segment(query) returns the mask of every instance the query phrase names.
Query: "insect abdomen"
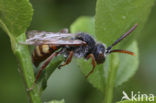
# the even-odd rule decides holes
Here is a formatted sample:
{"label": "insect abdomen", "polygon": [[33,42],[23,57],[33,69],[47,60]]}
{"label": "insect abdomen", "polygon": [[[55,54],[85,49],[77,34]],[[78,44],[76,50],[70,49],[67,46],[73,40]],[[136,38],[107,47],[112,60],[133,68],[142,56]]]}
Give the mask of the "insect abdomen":
{"label": "insect abdomen", "polygon": [[37,66],[43,61],[47,58],[54,52],[58,49],[60,48],[52,45],[38,45],[40,46],[36,46],[32,55],[32,60],[35,66]]}

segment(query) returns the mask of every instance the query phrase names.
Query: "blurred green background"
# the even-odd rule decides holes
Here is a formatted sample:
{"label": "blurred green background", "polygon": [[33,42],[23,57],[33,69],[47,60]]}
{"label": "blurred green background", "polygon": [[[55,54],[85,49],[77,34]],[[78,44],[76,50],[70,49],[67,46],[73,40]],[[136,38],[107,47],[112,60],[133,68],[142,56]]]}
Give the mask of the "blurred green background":
{"label": "blurred green background", "polygon": [[[95,10],[96,0],[31,0],[34,10],[34,14],[30,29],[50,31],[58,31],[63,28],[69,28],[73,21],[77,18],[81,16],[95,16]],[[152,9],[151,13],[144,28],[138,38],[139,43],[140,59],[140,65],[138,70],[134,76],[127,82],[115,89],[115,93],[114,98],[115,101],[120,101],[122,96],[122,92],[123,90],[130,94],[131,90],[137,93],[139,91],[142,93],[147,94],[151,93],[156,95],[156,28],[156,3]],[[48,88],[44,92],[42,96],[42,101],[47,101],[55,99],[59,100],[64,99],[66,103],[97,103],[103,99],[101,93],[90,85],[85,79],[81,73],[79,69],[74,67],[74,62],[66,68],[60,70],[56,70],[48,81]],[[27,96],[24,87],[23,81],[18,70],[18,65],[16,59],[11,50],[10,42],[8,37],[2,29],[0,29],[0,48],[1,46],[0,53],[0,103],[27,103]]]}

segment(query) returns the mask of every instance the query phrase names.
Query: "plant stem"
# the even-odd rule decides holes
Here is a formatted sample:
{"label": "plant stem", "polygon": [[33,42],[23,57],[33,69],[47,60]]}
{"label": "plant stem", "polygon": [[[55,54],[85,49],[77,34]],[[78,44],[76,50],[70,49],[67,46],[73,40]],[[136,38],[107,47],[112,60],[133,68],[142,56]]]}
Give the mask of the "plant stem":
{"label": "plant stem", "polygon": [[[20,68],[19,68],[23,77],[25,84],[26,91],[29,88],[31,88],[33,84],[34,80],[34,73],[31,61],[31,58],[29,52],[28,47],[20,44],[18,42],[24,41],[25,39],[25,34],[21,34],[20,37],[16,38],[16,41],[14,38],[10,38],[11,40],[12,47],[13,51],[16,56],[19,63]],[[30,103],[41,103],[41,101],[38,88],[37,89],[37,84],[31,91],[27,91],[28,96]]]}
{"label": "plant stem", "polygon": [[112,55],[110,55],[110,60],[109,61],[110,63],[108,75],[106,86],[106,90],[105,88],[106,91],[105,94],[105,98],[104,103],[112,103],[113,96],[114,86],[115,82],[116,74],[118,63],[117,64],[113,62],[117,61],[115,60],[116,58],[116,56]]}

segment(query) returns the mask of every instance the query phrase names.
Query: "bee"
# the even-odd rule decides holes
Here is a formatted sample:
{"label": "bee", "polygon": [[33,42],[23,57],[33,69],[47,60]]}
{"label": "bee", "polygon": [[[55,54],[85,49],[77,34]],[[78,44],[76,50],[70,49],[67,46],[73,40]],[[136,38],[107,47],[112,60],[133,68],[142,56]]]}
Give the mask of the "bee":
{"label": "bee", "polygon": [[87,60],[91,58],[92,62],[92,68],[90,72],[86,75],[86,78],[91,74],[93,73],[96,66],[96,64],[100,64],[104,63],[107,55],[113,53],[117,52],[119,53],[123,53],[135,56],[135,54],[134,53],[130,51],[117,49],[113,50],[111,49],[122,40],[128,36],[132,31],[134,31],[137,26],[137,24],[135,24],[131,29],[114,42],[113,44],[106,48],[105,44],[96,42],[94,38],[90,35],[88,33],[84,33],[82,32],[73,34],[68,32],[67,28],[57,33],[49,32],[41,31],[43,32],[37,31],[30,31],[27,33],[29,37],[25,42],[21,42],[23,43],[21,44],[32,45],[36,46],[32,55],[32,60],[34,65],[37,66],[42,62],[45,61],[41,67],[39,72],[38,72],[36,76],[35,83],[39,78],[41,73],[52,59],[56,56],[62,54],[66,57],[64,58],[66,58],[64,63],[58,66],[59,69],[64,66],[68,64],[72,61],[72,57],[74,56],[78,58],[83,58]]}

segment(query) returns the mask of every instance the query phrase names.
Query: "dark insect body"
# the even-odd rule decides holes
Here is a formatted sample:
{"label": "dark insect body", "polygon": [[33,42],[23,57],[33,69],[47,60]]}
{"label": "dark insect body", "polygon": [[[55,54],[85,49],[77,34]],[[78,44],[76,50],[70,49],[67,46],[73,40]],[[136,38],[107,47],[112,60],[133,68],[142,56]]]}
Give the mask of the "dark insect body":
{"label": "dark insect body", "polygon": [[83,57],[88,60],[90,57],[92,60],[92,70],[86,75],[86,79],[92,72],[93,74],[94,69],[96,66],[96,64],[100,64],[104,63],[105,60],[107,55],[108,54],[116,52],[129,54],[131,55],[135,55],[133,52],[125,50],[112,50],[112,48],[132,32],[137,26],[137,24],[135,24],[128,32],[123,35],[118,39],[110,46],[107,49],[104,44],[96,42],[93,37],[86,33],[69,34],[66,29],[58,33],[47,32],[43,32],[33,31],[28,32],[28,35],[30,35],[29,39],[25,40],[27,41],[21,44],[33,45],[37,46],[36,47],[32,56],[33,63],[37,66],[43,61],[45,61],[43,65],[42,65],[38,74],[37,74],[35,82],[38,80],[40,75],[42,71],[48,64],[52,59],[54,57],[60,54],[62,54],[66,57],[66,61],[57,68],[60,68],[68,64],[71,62],[73,56],[79,58]]}

